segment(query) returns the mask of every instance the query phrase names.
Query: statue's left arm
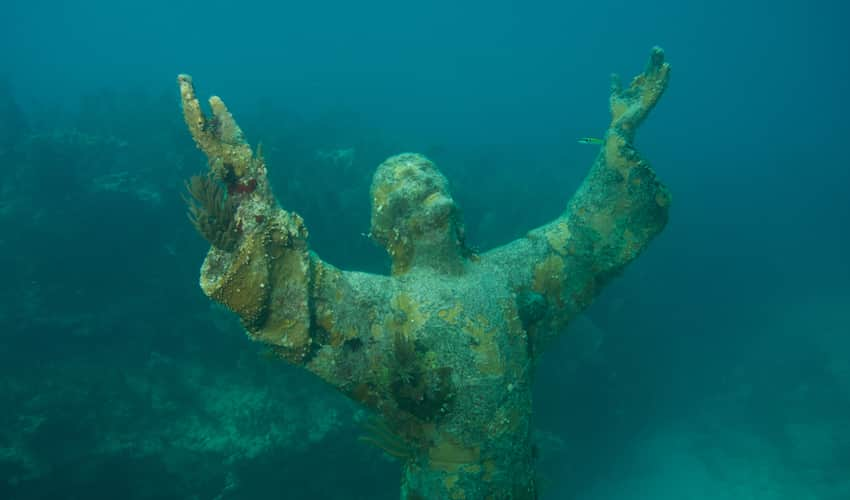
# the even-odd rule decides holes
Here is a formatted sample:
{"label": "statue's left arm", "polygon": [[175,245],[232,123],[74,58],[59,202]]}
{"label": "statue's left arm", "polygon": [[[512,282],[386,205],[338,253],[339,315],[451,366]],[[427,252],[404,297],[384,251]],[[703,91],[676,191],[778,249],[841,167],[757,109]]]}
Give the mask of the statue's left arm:
{"label": "statue's left arm", "polygon": [[624,90],[615,78],[610,98],[612,120],[600,147],[600,151],[589,173],[559,218],[530,232],[527,236],[483,255],[482,263],[503,274],[516,292],[520,315],[528,331],[532,349],[537,352],[548,338],[560,333],[571,319],[587,307],[605,284],[641,253],[666,224],[671,197],[650,166],[633,145],[636,130],[660,98],[668,83],[670,67],[664,60],[663,50],[655,47],[646,68]]}

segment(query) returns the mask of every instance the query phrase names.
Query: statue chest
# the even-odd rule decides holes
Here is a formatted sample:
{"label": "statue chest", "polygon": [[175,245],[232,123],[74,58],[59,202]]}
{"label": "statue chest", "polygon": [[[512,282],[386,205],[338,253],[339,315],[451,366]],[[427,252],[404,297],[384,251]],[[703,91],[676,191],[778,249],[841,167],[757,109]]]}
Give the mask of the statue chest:
{"label": "statue chest", "polygon": [[461,384],[473,379],[492,378],[513,378],[527,367],[528,350],[527,337],[518,313],[515,295],[494,274],[473,271],[457,276],[427,274],[415,275],[402,281],[391,302],[393,334],[400,333],[400,338],[413,343],[413,347],[432,365],[450,367]]}

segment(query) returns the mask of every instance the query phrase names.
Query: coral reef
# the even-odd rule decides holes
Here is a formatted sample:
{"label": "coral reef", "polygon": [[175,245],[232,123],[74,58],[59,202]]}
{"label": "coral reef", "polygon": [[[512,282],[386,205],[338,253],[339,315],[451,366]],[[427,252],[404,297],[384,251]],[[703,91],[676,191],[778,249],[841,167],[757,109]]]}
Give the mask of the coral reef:
{"label": "coral reef", "polygon": [[201,285],[206,294],[236,312],[251,337],[271,346],[276,354],[312,372],[376,413],[379,423],[371,425],[372,442],[403,461],[401,498],[456,499],[460,498],[531,499],[537,496],[531,426],[531,387],[533,367],[547,340],[558,334],[592,301],[604,284],[638,256],[666,224],[670,195],[632,144],[635,131],[660,98],[668,82],[669,68],[660,49],[654,48],[646,68],[627,89],[611,88],[611,123],[592,169],[560,217],[511,243],[476,256],[466,247],[463,227],[446,178],[431,160],[411,152],[390,157],[378,167],[371,186],[372,212],[370,234],[392,257],[392,276],[338,270],[308,250],[302,218],[281,208],[271,192],[261,151],[253,152],[221,98],[211,97],[212,117],[203,115],[189,76],[178,77],[186,123],[199,148],[207,155],[212,175],[225,184],[236,208],[234,218],[243,235],[231,253],[212,247],[201,270]]}
{"label": "coral reef", "polygon": [[[46,482],[56,473],[55,439],[62,438],[67,449],[62,452],[62,459],[71,460],[80,455],[106,461],[135,463],[141,468],[146,461],[159,461],[169,474],[181,478],[170,491],[202,492],[226,470],[238,470],[242,465],[259,461],[283,450],[294,454],[338,435],[344,421],[351,418],[348,405],[315,396],[304,388],[282,391],[256,384],[242,374],[234,372],[209,376],[216,370],[199,362],[187,362],[152,353],[143,368],[132,373],[122,372],[104,381],[103,367],[80,366],[71,363],[43,366],[39,373],[16,380],[0,374],[1,402],[17,409],[12,415],[0,417],[3,426],[0,432],[0,493],[40,479]],[[267,382],[277,379],[281,383],[288,378],[278,372],[268,373]],[[98,419],[79,418],[76,412],[97,413]],[[141,473],[140,481],[150,480]],[[80,483],[90,479],[79,476]],[[143,493],[133,498],[146,498]]]}

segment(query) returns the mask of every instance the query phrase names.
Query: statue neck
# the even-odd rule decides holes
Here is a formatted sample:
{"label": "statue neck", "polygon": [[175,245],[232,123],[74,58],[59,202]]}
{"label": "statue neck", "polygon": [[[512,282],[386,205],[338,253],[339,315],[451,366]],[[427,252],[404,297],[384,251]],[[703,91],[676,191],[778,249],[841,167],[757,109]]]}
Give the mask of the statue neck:
{"label": "statue neck", "polygon": [[457,236],[457,232],[452,227],[449,231],[445,227],[442,230],[419,234],[409,247],[409,252],[406,259],[393,259],[393,275],[403,274],[415,269],[428,270],[439,273],[453,275],[463,274],[466,259],[464,246]]}

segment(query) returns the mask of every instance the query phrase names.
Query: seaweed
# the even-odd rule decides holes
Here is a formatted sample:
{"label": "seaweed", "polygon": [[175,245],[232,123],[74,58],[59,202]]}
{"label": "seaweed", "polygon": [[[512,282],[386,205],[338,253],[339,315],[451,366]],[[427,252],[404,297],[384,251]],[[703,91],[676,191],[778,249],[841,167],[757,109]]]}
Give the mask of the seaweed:
{"label": "seaweed", "polygon": [[393,348],[394,354],[391,364],[391,377],[390,388],[393,398],[400,409],[412,415],[423,422],[432,422],[447,411],[454,398],[454,388],[451,381],[452,367],[429,368],[424,362],[415,341],[407,337],[402,332],[396,332],[393,341]]}
{"label": "seaweed", "polygon": [[221,184],[208,175],[194,175],[185,183],[189,196],[183,196],[188,208],[187,216],[195,228],[212,246],[226,252],[231,252],[235,250],[238,244],[241,232],[235,216],[236,212],[236,204],[231,196],[227,195]]}
{"label": "seaweed", "polygon": [[413,459],[417,453],[417,448],[402,436],[390,429],[389,425],[381,418],[377,417],[371,417],[365,421],[362,425],[365,434],[358,437],[358,440],[374,446],[380,449],[390,456],[403,461],[407,461]]}

